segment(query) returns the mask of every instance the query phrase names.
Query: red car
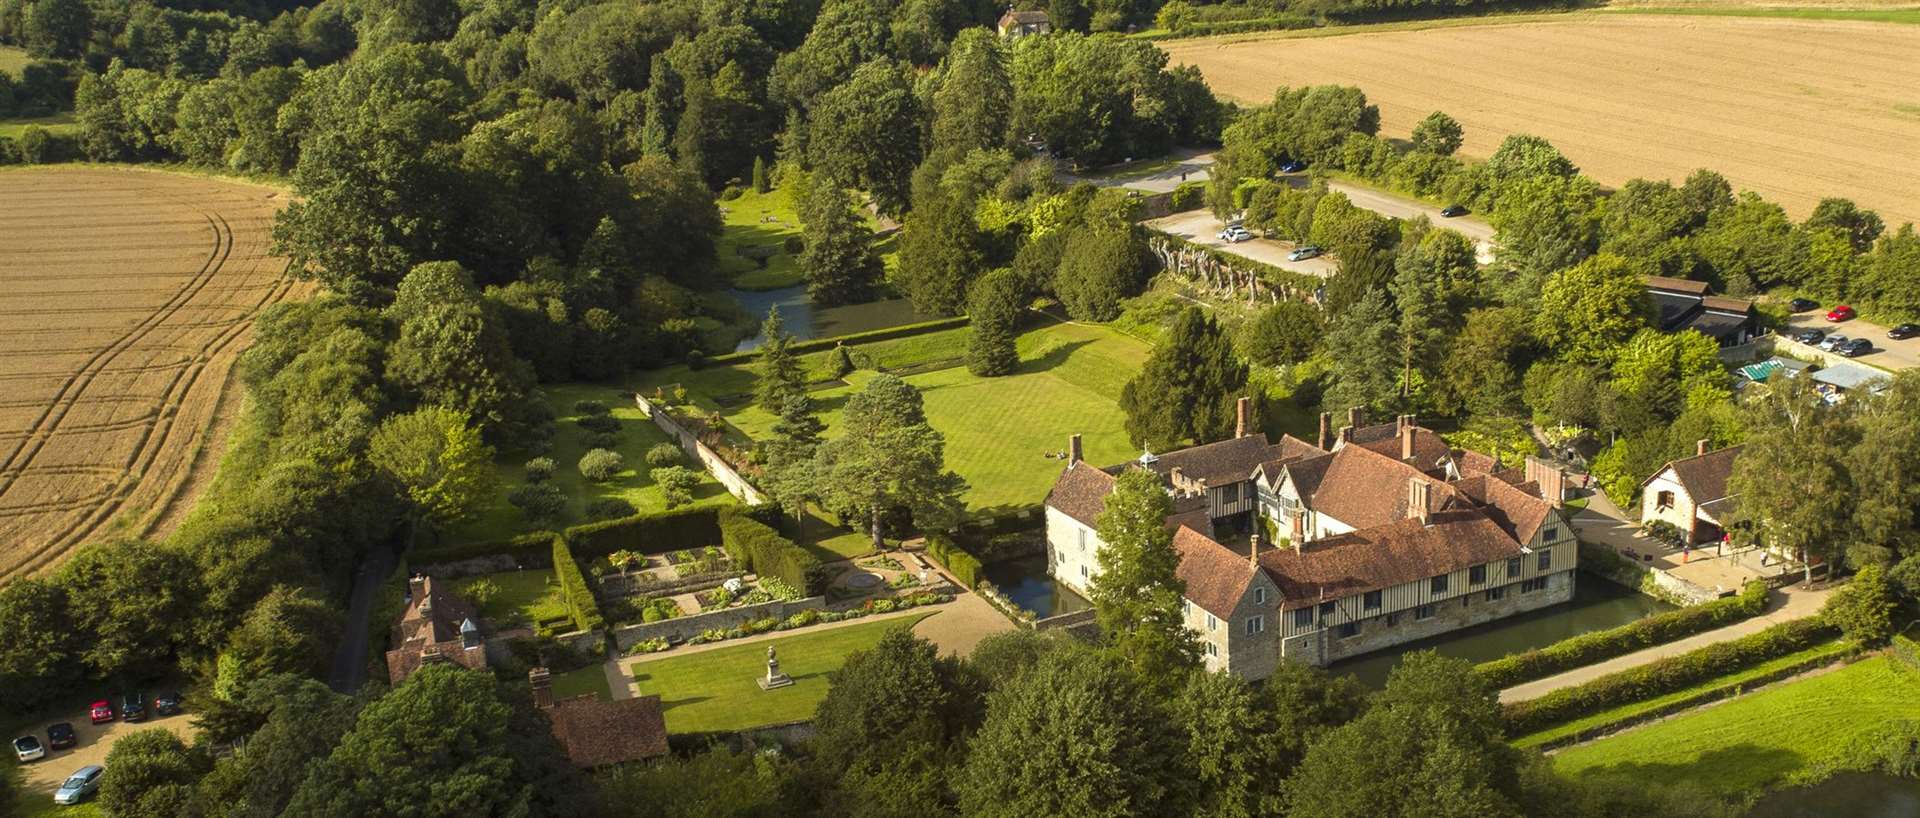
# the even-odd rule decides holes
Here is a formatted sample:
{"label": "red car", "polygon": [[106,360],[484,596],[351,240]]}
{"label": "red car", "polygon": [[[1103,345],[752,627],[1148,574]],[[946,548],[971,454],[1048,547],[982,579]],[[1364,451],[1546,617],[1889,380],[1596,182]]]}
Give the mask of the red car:
{"label": "red car", "polygon": [[113,709],[108,701],[102,700],[92,704],[90,710],[90,718],[93,725],[113,721],[115,717]]}
{"label": "red car", "polygon": [[1828,322],[1840,322],[1855,318],[1855,312],[1852,307],[1845,305],[1839,305],[1827,313],[1825,317]]}

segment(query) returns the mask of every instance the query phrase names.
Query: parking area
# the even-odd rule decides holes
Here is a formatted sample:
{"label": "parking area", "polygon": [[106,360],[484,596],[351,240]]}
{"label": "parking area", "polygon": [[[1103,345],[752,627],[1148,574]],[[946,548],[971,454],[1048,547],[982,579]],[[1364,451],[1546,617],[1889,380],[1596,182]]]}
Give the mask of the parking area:
{"label": "parking area", "polygon": [[[152,727],[161,727],[174,732],[190,743],[198,732],[192,724],[191,713],[151,717],[142,722],[130,723],[117,720],[99,725],[91,724],[85,709],[69,713],[63,713],[32,724],[31,733],[44,745],[47,741],[46,728],[51,724],[64,721],[72,725],[78,740],[74,747],[58,750],[50,750],[44,758],[22,765],[22,799],[45,799],[50,805],[53,794],[68,776],[86,765],[103,764],[115,740],[136,731]],[[12,739],[25,733],[18,731],[4,737],[10,753]]]}
{"label": "parking area", "polygon": [[1296,247],[1293,243],[1280,240],[1257,238],[1231,244],[1217,236],[1226,226],[1208,210],[1179,213],[1144,222],[1145,226],[1227,253],[1295,272],[1328,278],[1338,271],[1338,263],[1328,255],[1302,261],[1290,261],[1287,257]]}
{"label": "parking area", "polygon": [[1888,328],[1856,318],[1844,322],[1830,323],[1824,319],[1826,308],[1822,308],[1792,315],[1789,319],[1789,328],[1784,334],[1791,337],[1806,329],[1817,329],[1830,333],[1838,333],[1851,338],[1867,338],[1873,343],[1873,351],[1854,359],[1860,362],[1885,369],[1896,370],[1920,366],[1920,337],[1897,340],[1886,337]]}

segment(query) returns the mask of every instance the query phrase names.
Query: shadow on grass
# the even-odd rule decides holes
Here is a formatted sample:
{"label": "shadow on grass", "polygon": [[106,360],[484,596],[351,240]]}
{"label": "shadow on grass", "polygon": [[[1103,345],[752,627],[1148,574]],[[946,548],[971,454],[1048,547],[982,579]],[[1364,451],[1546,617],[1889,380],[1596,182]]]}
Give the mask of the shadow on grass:
{"label": "shadow on grass", "polygon": [[1022,362],[1019,372],[1023,374],[1045,372],[1065,364],[1075,351],[1092,344],[1092,340],[1076,340],[1054,346],[1038,357]]}
{"label": "shadow on grass", "polygon": [[1730,793],[1745,792],[1761,784],[1778,779],[1806,764],[1808,759],[1793,750],[1742,743],[1704,753],[1688,763],[1637,762],[1627,761],[1580,770],[1577,775],[1584,778],[1604,778],[1646,782],[1689,782],[1708,789]]}

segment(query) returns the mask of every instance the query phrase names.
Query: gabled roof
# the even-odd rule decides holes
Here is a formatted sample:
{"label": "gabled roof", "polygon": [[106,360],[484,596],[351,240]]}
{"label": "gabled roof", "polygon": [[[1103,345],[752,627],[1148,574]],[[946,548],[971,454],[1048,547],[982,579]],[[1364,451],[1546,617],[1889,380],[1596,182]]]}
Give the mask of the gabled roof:
{"label": "gabled roof", "polygon": [[1643,283],[1650,289],[1671,291],[1699,296],[1705,296],[1711,287],[1707,282],[1660,276],[1643,276]]}
{"label": "gabled roof", "polygon": [[613,701],[602,700],[596,693],[556,701],[553,706],[542,710],[550,721],[553,734],[573,763],[582,768],[592,768],[661,756],[668,752],[667,734],[659,696],[653,695]]}
{"label": "gabled roof", "polygon": [[1519,544],[1488,516],[1472,508],[1434,512],[1429,525],[1410,518],[1306,543],[1300,549],[1278,548],[1260,553],[1259,564],[1282,590],[1283,609],[1290,610],[1337,598],[1407,583],[1521,554]]}
{"label": "gabled roof", "polygon": [[1296,481],[1297,490],[1307,507],[1357,529],[1389,523],[1407,516],[1408,480],[1419,479],[1431,486],[1434,509],[1444,509],[1457,502],[1457,491],[1448,482],[1431,477],[1423,470],[1360,445],[1342,447],[1331,455],[1304,460],[1286,467]]}
{"label": "gabled roof", "polygon": [[1049,23],[1050,19],[1047,12],[1042,10],[1019,11],[1009,10],[999,19],[999,26],[1004,27],[1015,23],[1024,24]]}
{"label": "gabled roof", "polygon": [[1721,296],[1708,295],[1702,298],[1702,305],[1709,310],[1713,310],[1737,313],[1743,315],[1751,313],[1753,309],[1753,303],[1747,300]]}
{"label": "gabled roof", "polygon": [[[1656,476],[1670,470],[1674,472],[1676,481],[1687,491],[1688,495],[1697,506],[1727,498],[1727,486],[1735,460],[1742,447],[1734,446],[1693,457],[1671,461]],[[1642,488],[1654,478],[1642,482]]]}
{"label": "gabled roof", "polygon": [[1176,573],[1186,586],[1185,598],[1210,613],[1222,618],[1230,616],[1253,577],[1253,566],[1248,554],[1235,554],[1225,546],[1191,528],[1183,526],[1174,532],[1173,547],[1182,556]]}
{"label": "gabled roof", "polygon": [[1153,462],[1143,465],[1164,476],[1178,468],[1187,479],[1203,481],[1210,486],[1219,486],[1250,479],[1261,464],[1270,460],[1285,457],[1289,450],[1298,451],[1297,447],[1289,447],[1284,437],[1281,444],[1270,444],[1263,434],[1254,434],[1162,453]]}
{"label": "gabled roof", "polygon": [[1045,504],[1088,526],[1095,526],[1097,518],[1104,509],[1105,497],[1112,491],[1115,479],[1113,475],[1082,460],[1070,464],[1060,475],[1046,497]]}
{"label": "gabled roof", "polygon": [[[1452,456],[1452,450],[1438,434],[1422,427],[1414,427],[1414,449],[1411,464],[1423,471],[1441,470]],[[1355,444],[1391,458],[1400,459],[1403,443],[1399,434],[1393,431],[1393,424],[1386,424],[1388,431],[1393,433],[1383,437],[1375,435],[1363,440],[1359,434],[1355,435]]]}
{"label": "gabled roof", "polygon": [[1538,485],[1530,481],[1516,484],[1498,479],[1486,479],[1470,487],[1462,485],[1462,491],[1481,504],[1483,512],[1519,544],[1530,543],[1543,525],[1556,518],[1553,506],[1544,498]]}

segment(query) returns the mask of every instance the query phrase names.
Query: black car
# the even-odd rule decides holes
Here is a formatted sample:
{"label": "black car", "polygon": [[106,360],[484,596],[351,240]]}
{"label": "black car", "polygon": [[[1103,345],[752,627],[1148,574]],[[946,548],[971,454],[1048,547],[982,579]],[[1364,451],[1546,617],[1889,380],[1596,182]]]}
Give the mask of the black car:
{"label": "black car", "polygon": [[1798,313],[1810,311],[1819,308],[1819,302],[1804,298],[1795,298],[1790,301],[1789,306],[1791,312]]}
{"label": "black car", "polygon": [[1794,340],[1800,343],[1810,345],[1816,345],[1826,337],[1825,331],[1817,329],[1808,329],[1794,336]]}
{"label": "black car", "polygon": [[1842,356],[1851,358],[1867,354],[1873,350],[1871,342],[1864,338],[1855,338],[1838,345],[1834,351]]}
{"label": "black car", "polygon": [[77,735],[73,727],[70,723],[61,722],[50,725],[47,729],[48,745],[50,749],[62,749],[74,747],[77,743]]}
{"label": "black car", "polygon": [[1304,171],[1308,165],[1304,161],[1298,160],[1289,160],[1281,165],[1279,169],[1284,173],[1296,173]]}
{"label": "black car", "polygon": [[1903,323],[1891,329],[1888,333],[1888,337],[1892,339],[1904,339],[1914,337],[1920,334],[1920,324],[1907,323]]}
{"label": "black car", "polygon": [[181,694],[177,692],[166,692],[156,697],[154,701],[154,711],[156,715],[169,716],[181,713]]}
{"label": "black car", "polygon": [[1440,211],[1440,215],[1447,218],[1452,218],[1467,215],[1470,211],[1462,205],[1456,204],[1445,207]]}
{"label": "black car", "polygon": [[120,705],[121,717],[125,722],[137,722],[144,721],[147,717],[144,694],[132,693],[124,696]]}

